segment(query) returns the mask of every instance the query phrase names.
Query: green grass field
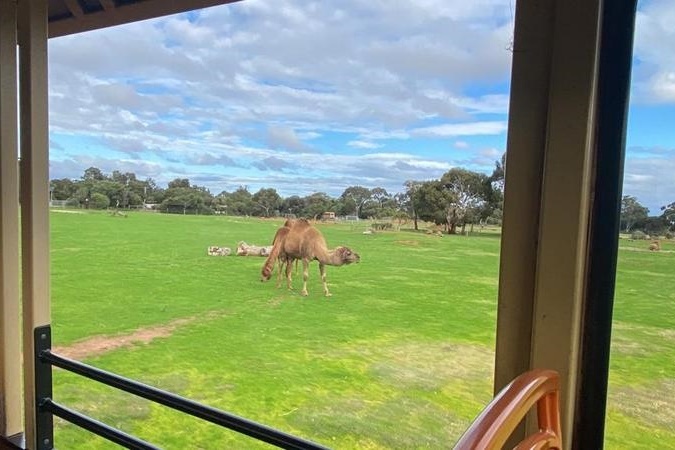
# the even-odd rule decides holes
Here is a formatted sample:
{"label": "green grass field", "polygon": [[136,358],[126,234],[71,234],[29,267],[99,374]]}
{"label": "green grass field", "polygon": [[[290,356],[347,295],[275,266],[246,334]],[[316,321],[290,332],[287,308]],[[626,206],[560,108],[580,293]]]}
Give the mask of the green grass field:
{"label": "green grass field", "polygon": [[[301,274],[295,275],[295,292],[275,288],[274,281],[260,284],[259,275],[264,257],[209,257],[205,251],[210,244],[235,248],[238,241],[268,245],[281,222],[227,217],[181,216],[137,213],[117,218],[104,213],[68,214],[54,211],[51,215],[53,345],[70,350],[88,348],[88,337],[105,337],[82,358],[89,363],[338,449],[390,449],[449,448],[491,397],[500,236],[493,233],[438,237],[407,231],[363,234],[366,225],[319,225],[331,247],[345,244],[361,254],[361,264],[327,269],[332,298],[323,298],[317,263],[310,266],[309,297],[299,297]],[[675,448],[675,413],[663,403],[675,398],[675,313],[674,244],[667,243],[659,254],[643,251],[644,242],[622,242],[618,279],[607,438],[607,448]],[[60,371],[55,372],[55,400],[168,449],[253,449],[269,447],[253,440]],[[65,449],[100,449],[117,447],[57,419],[56,446]],[[139,331],[158,336],[149,342]],[[101,350],[107,345],[122,345],[110,351]]]}

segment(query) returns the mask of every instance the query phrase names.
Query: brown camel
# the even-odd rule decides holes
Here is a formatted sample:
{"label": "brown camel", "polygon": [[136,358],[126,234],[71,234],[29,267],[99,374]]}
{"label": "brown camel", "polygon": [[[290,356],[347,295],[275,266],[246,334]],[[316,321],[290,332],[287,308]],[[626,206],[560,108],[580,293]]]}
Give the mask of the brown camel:
{"label": "brown camel", "polygon": [[[275,245],[284,239],[295,221],[292,219],[288,219],[281,228],[279,228],[275,234],[272,244],[272,251],[269,253],[261,271],[261,281],[268,281],[271,277],[275,264],[279,265],[278,266],[277,280],[276,287],[279,288],[281,284],[282,274],[285,267],[292,266],[293,259],[286,256],[282,248],[278,248],[278,252],[274,252]],[[296,270],[298,260],[296,258]]]}
{"label": "brown camel", "polygon": [[319,230],[313,227],[307,220],[301,219],[283,227],[277,231],[272,251],[268,257],[262,270],[263,280],[269,279],[275,263],[278,260],[286,263],[286,270],[287,286],[291,290],[291,272],[293,260],[303,260],[303,287],[301,293],[302,297],[308,295],[307,289],[308,269],[309,263],[314,260],[318,260],[320,273],[325,295],[330,296],[326,281],[325,265],[339,266],[360,261],[360,256],[347,247],[337,247],[331,250],[328,249],[325,239]]}

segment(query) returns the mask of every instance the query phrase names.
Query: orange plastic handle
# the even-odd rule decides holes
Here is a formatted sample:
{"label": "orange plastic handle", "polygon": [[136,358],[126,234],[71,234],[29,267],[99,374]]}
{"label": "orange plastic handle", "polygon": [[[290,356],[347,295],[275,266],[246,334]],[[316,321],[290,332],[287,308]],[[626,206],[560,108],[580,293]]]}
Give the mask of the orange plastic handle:
{"label": "orange plastic handle", "polygon": [[537,414],[539,431],[527,437],[515,447],[519,450],[562,449],[562,444],[559,405],[559,392],[560,386],[558,373],[552,370],[535,369],[518,376],[497,395],[475,420],[453,448],[457,450],[493,450],[501,449],[514,430],[533,406],[537,404]]}

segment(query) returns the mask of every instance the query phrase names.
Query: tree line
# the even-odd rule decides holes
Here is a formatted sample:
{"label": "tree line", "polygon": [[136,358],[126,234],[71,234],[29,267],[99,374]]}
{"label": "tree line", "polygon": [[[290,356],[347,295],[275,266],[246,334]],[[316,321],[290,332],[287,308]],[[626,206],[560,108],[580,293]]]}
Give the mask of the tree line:
{"label": "tree line", "polygon": [[[231,192],[224,191],[214,196],[207,188],[192,184],[188,178],[177,178],[168,183],[167,188],[161,188],[151,177],[141,181],[134,173],[115,171],[108,175],[95,167],[87,168],[80,179],[55,179],[50,181],[50,199],[65,201],[67,206],[96,209],[152,207],[166,213],[193,214],[222,214],[265,217],[284,216],[319,218],[324,212],[331,211],[340,216],[353,216],[363,219],[391,218],[412,221],[416,230],[420,221],[431,222],[443,227],[449,233],[456,233],[459,227],[480,223],[501,224],[503,200],[505,161],[504,154],[490,175],[459,168],[450,169],[440,179],[421,181],[409,180],[404,183],[402,192],[391,194],[381,187],[350,186],[336,199],[323,192],[316,192],[303,197],[295,195],[284,198],[273,188],[262,188],[253,193],[244,185]],[[649,235],[672,235],[675,231],[675,201],[661,208],[661,214],[649,216],[649,211],[634,196],[626,195],[621,201],[620,226],[623,233],[643,233]]]}
{"label": "tree line", "polygon": [[660,215],[649,215],[649,209],[642,205],[635,196],[626,195],[622,197],[620,216],[620,227],[622,232],[629,233],[638,237],[642,235],[659,236],[666,236],[671,238],[675,232],[675,202],[662,206]]}
{"label": "tree line", "polygon": [[433,222],[451,233],[468,224],[489,222],[500,223],[503,199],[504,161],[503,156],[490,176],[461,168],[450,169],[440,179],[421,181],[409,180],[404,183],[402,192],[392,194],[380,187],[349,186],[337,199],[323,192],[316,192],[306,196],[281,197],[274,188],[262,188],[253,193],[244,185],[231,192],[224,191],[214,196],[207,188],[192,184],[188,178],[178,178],[171,181],[166,188],[161,188],[151,177],[141,181],[134,173],[117,171],[107,174],[95,166],[85,169],[80,179],[53,179],[50,183],[50,200],[65,201],[66,206],[93,209],[122,208],[152,208],[167,213],[190,214],[221,214],[264,217],[287,216],[318,218],[328,210],[339,216],[354,216],[360,219],[375,219],[390,218],[412,221],[417,230],[419,221]]}

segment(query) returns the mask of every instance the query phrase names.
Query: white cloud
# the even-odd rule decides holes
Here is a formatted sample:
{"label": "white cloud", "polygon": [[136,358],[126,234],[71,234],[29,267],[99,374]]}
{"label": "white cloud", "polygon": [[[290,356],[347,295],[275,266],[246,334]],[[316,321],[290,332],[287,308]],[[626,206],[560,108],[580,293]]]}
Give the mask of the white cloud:
{"label": "white cloud", "polygon": [[675,201],[675,165],[675,150],[658,150],[650,154],[640,154],[634,157],[629,156],[626,160],[624,177],[623,194],[635,196],[641,203],[649,208],[652,215],[660,215],[660,207]]}
{"label": "white cloud", "polygon": [[380,148],[384,145],[366,141],[355,140],[357,141],[350,141],[346,144],[351,147],[365,149],[373,149]]}
{"label": "white cloud", "polygon": [[673,76],[675,72],[675,30],[672,25],[675,20],[675,5],[672,1],[664,0],[639,1],[636,23],[634,46],[635,65],[633,75],[634,94],[632,99],[639,103],[675,103],[675,90]]}
{"label": "white cloud", "polygon": [[[309,3],[296,0],[250,0],[196,12],[50,40],[50,127],[53,134],[70,137],[67,144],[52,136],[51,145],[59,159],[52,168],[79,177],[83,168],[98,164],[105,170],[114,170],[115,160],[121,166],[137,168],[139,175],[165,179],[174,174],[198,178],[210,183],[284,184],[290,191],[303,182],[308,188],[370,182],[399,187],[404,179],[426,179],[438,176],[453,166],[464,164],[475,170],[490,171],[505,137],[511,53],[507,49],[512,37],[513,2],[502,0],[330,0]],[[675,2],[668,0],[640,1],[635,40],[634,102],[675,104]],[[626,189],[656,206],[674,192],[664,168],[672,167],[673,153],[669,151],[629,159],[626,164]],[[72,144],[79,135],[110,149],[111,153],[93,158],[76,154],[92,150]],[[377,150],[366,158],[339,154],[344,142],[352,149]],[[441,156],[424,147],[430,142],[447,153]],[[340,133],[340,144],[331,145],[330,137]],[[481,147],[475,144],[471,136],[481,136]]]}
{"label": "white cloud", "polygon": [[508,124],[504,121],[490,121],[488,122],[479,122],[463,123],[447,124],[417,128],[411,131],[412,135],[421,136],[452,137],[482,135],[497,135],[505,132]]}

